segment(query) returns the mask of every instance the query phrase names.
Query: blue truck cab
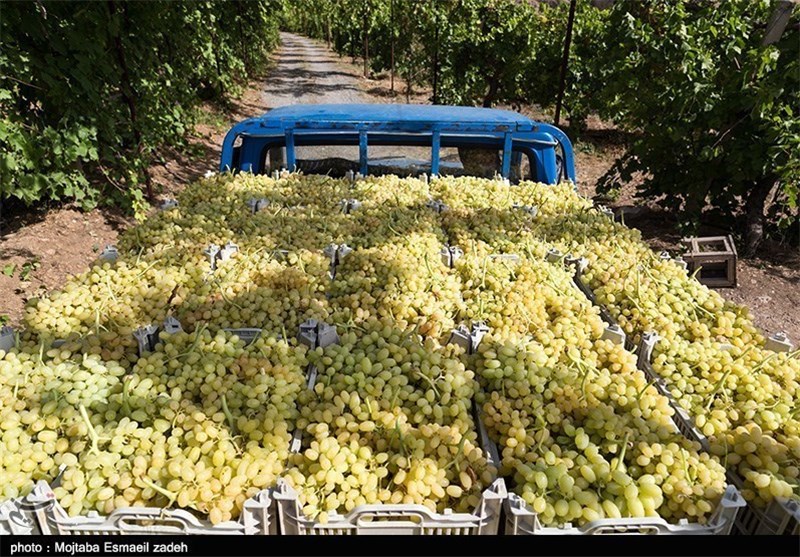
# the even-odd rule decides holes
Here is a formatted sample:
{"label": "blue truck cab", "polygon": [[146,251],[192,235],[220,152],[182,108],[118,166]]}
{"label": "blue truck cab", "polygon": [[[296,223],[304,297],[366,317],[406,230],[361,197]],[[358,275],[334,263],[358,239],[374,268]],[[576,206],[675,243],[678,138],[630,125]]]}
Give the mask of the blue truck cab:
{"label": "blue truck cab", "polygon": [[526,178],[553,185],[563,180],[576,181],[572,146],[566,134],[557,127],[532,120],[518,113],[506,110],[456,106],[389,104],[319,104],[286,106],[274,109],[263,115],[240,122],[227,133],[223,143],[220,171],[266,173],[275,168],[276,153],[280,153],[279,167],[306,172],[297,156],[297,148],[308,146],[358,146],[358,161],[354,161],[355,169],[363,175],[376,173],[368,152],[371,146],[409,146],[430,148],[430,157],[427,172],[437,176],[445,168],[440,156],[441,148],[452,147],[467,150],[492,150],[498,154],[498,174],[505,178],[512,178],[512,167],[520,165],[523,158],[527,158],[529,172]]}

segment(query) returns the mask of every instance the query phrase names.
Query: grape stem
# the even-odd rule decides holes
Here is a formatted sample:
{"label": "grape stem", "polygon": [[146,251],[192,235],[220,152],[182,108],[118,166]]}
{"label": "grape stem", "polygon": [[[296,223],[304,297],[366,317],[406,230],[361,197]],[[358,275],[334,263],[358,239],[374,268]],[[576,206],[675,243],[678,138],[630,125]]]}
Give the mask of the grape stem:
{"label": "grape stem", "polygon": [[594,371],[590,366],[586,365],[586,362],[577,357],[572,355],[571,351],[567,351],[567,355],[570,360],[576,365],[582,377],[581,382],[581,386],[582,396],[585,400],[586,396],[586,391],[585,389],[587,380],[590,372]]}
{"label": "grape stem", "polygon": [[640,391],[637,396],[637,403],[641,402],[641,398],[648,388],[655,385],[657,381],[657,378],[654,378],[654,379],[646,384]]}
{"label": "grape stem", "polygon": [[368,396],[365,400],[365,405],[366,403],[369,412],[370,418],[370,419],[374,420],[375,418],[375,412],[372,407],[371,401],[370,400]]}
{"label": "grape stem", "polygon": [[136,264],[138,265],[141,255],[144,251],[144,247],[142,244],[140,236],[140,232],[138,227],[134,227],[135,243],[138,248],[139,246],[139,251],[137,255]]}
{"label": "grape stem", "polygon": [[95,333],[98,337],[100,334],[100,330],[108,331],[108,329],[100,323],[100,312],[105,306],[105,302],[96,308],[95,313]]}
{"label": "grape stem", "polygon": [[686,450],[681,446],[681,454],[682,462],[684,473],[687,479],[694,483],[695,479],[692,474],[690,474],[686,457]]}
{"label": "grape stem", "polygon": [[123,380],[123,390],[122,395],[123,401],[122,408],[123,412],[126,416],[130,416],[131,409],[129,403],[129,385],[133,375],[127,374]]}
{"label": "grape stem", "polygon": [[222,409],[227,421],[230,428],[234,436],[238,434],[234,418],[230,411],[228,407],[226,398],[225,394],[222,394],[221,399]]}
{"label": "grape stem", "polygon": [[541,429],[537,430],[542,433],[539,435],[538,449],[540,453],[542,450],[542,444],[544,441],[545,436],[544,432],[548,430],[547,426],[547,422],[541,414],[537,413],[536,418],[537,422],[541,422]]}
{"label": "grape stem", "polygon": [[557,279],[554,277],[550,267],[546,267],[546,272],[547,270],[549,280],[548,283],[553,290],[554,290],[559,294],[563,296],[568,296],[566,292],[563,289],[559,288]]}
{"label": "grape stem", "polygon": [[91,444],[90,453],[98,453],[99,451],[98,442],[100,441],[100,437],[97,434],[88,416],[85,406],[81,403],[79,406],[79,411],[82,418],[87,427],[88,433],[91,440]]}
{"label": "grape stem", "polygon": [[622,447],[618,459],[614,468],[615,471],[623,468],[624,464],[624,460],[630,435],[630,431],[626,431],[625,435],[623,439]]}
{"label": "grape stem", "polygon": [[196,349],[198,345],[203,332],[204,332],[207,327],[207,324],[203,323],[200,327],[195,333],[195,337],[193,342],[190,348],[185,352],[168,359],[167,362],[187,356],[193,353]]}
{"label": "grape stem", "polygon": [[463,447],[466,440],[466,436],[462,434],[461,440],[458,445],[457,453],[451,461],[444,466],[444,470],[448,469],[454,465],[456,466],[456,470],[460,473],[460,468],[459,461],[463,451]]}
{"label": "grape stem", "polygon": [[434,392],[437,398],[440,398],[440,394],[435,384],[433,379],[430,378],[421,372],[422,371],[417,370],[417,375],[422,378],[429,384],[431,388]]}
{"label": "grape stem", "polygon": [[355,329],[362,332],[366,332],[366,329],[356,325],[351,314],[347,323],[342,322],[334,324],[338,327],[344,328],[348,330]]}
{"label": "grape stem", "polygon": [[217,287],[220,294],[225,302],[235,307],[240,310],[244,309],[243,308],[228,298],[220,281],[215,279],[214,283]]}
{"label": "grape stem", "polygon": [[[167,489],[157,485],[151,481],[144,475],[138,477],[138,479],[148,487],[159,493],[165,497],[169,500],[168,506],[172,506],[174,503],[179,493],[168,490]],[[193,505],[189,505],[193,508]]]}
{"label": "grape stem", "polygon": [[636,265],[636,274],[635,276],[636,280],[636,298],[637,302],[641,302],[641,265]]}
{"label": "grape stem", "polygon": [[[147,267],[136,276],[134,280],[137,280],[142,277],[145,273],[158,264],[160,263],[157,259],[156,261],[147,266]],[[138,234],[138,228],[137,230],[136,228],[137,232]]]}
{"label": "grape stem", "polygon": [[395,426],[390,443],[394,440],[395,435],[397,435],[399,442],[402,456],[406,457],[406,450],[404,441],[404,437],[401,430],[400,431],[400,426],[399,421],[395,420]]}
{"label": "grape stem", "polygon": [[115,303],[118,302],[118,301],[114,293],[110,283],[108,275],[106,275],[105,278],[105,282],[111,299],[113,299]]}
{"label": "grape stem", "polygon": [[[771,360],[779,354],[777,352],[770,355],[757,365],[756,366],[752,368],[751,374],[753,374],[758,371],[759,371]],[[791,353],[789,356],[791,357]]]}
{"label": "grape stem", "polygon": [[733,366],[747,354],[754,346],[751,345],[734,360],[729,367],[727,371],[723,374],[722,378],[718,381],[709,396],[709,398],[705,408],[708,412],[715,399],[717,392],[724,387],[724,383],[727,379],[730,374],[733,370]]}
{"label": "grape stem", "polygon": [[581,386],[582,396],[585,400],[586,398],[586,382],[589,377],[589,374],[594,371],[593,369],[589,368],[588,368],[583,372],[583,376],[581,382]]}

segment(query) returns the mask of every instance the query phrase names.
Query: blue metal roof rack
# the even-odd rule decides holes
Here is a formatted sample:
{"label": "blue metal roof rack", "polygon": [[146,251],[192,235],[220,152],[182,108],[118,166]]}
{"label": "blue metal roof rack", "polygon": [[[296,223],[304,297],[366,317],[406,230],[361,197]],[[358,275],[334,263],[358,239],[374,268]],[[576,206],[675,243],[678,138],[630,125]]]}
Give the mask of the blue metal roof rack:
{"label": "blue metal roof rack", "polygon": [[263,173],[266,150],[285,146],[286,167],[296,169],[296,147],[308,145],[359,145],[359,171],[365,176],[368,172],[368,145],[407,145],[431,147],[430,174],[438,174],[440,167],[440,148],[445,147],[493,148],[502,151],[501,176],[509,179],[513,156],[524,154],[529,157],[532,177],[542,182],[553,184],[564,178],[576,182],[572,144],[562,130],[553,126],[532,120],[515,112],[496,109],[454,106],[390,104],[321,104],[285,106],[236,124],[227,134],[223,143],[220,171],[239,171]]}

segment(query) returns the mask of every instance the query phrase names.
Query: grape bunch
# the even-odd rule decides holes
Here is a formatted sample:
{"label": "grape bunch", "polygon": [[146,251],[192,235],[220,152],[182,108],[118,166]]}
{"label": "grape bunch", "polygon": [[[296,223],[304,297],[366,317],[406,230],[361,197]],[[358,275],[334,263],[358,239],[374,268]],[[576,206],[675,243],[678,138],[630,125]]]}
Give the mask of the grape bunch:
{"label": "grape bunch", "polygon": [[[63,469],[56,497],[71,516],[141,505],[187,509],[216,523],[240,517],[245,499],[285,478],[296,488],[305,515],[321,522],[363,504],[404,503],[424,505],[432,511],[474,512],[484,490],[502,474],[545,524],[584,523],[600,518],[660,516],[670,521],[707,522],[725,489],[725,467],[742,477],[745,497],[761,506],[778,497],[798,497],[798,355],[772,353],[747,313],[697,282],[673,262],[653,254],[638,233],[607,217],[567,184],[555,186],[473,178],[402,179],[392,175],[350,181],[282,172],[279,176],[215,175],[180,192],[177,206],[160,211],[120,236],[118,260],[99,260],[60,289],[29,303],[18,347],[0,355],[0,496],[23,496],[39,478],[50,481]],[[652,329],[663,338],[654,351],[652,369],[709,440],[710,452],[676,432],[671,404],[637,367],[636,354],[608,339],[598,305],[604,306],[633,342]],[[339,343],[309,350],[295,339],[299,325],[310,318],[336,325]],[[160,335],[155,346],[140,353],[133,331],[172,315],[185,331]],[[574,270],[552,254],[554,249],[589,261],[583,276],[598,304],[593,304],[573,283]],[[491,331],[472,349],[448,342],[454,329],[484,322]],[[482,420],[503,458],[491,463],[476,420]],[[229,329],[262,329],[250,344]],[[209,256],[211,245],[228,246],[224,257]]]}
{"label": "grape bunch", "polygon": [[217,523],[237,517],[245,500],[260,489],[273,485],[287,462],[289,445],[298,411],[294,402],[305,385],[305,350],[272,338],[259,338],[247,347],[238,337],[220,331],[213,335],[205,328],[192,333],[163,334],[156,350],[141,357],[130,370],[113,361],[103,361],[95,352],[71,352],[68,344],[58,349],[11,352],[0,362],[1,392],[4,401],[2,419],[3,464],[0,475],[6,498],[30,491],[34,480],[55,478],[61,465],[66,466],[60,486],[53,490],[59,502],[73,516],[92,510],[106,513],[129,506],[176,506],[198,511]]}
{"label": "grape bunch", "polygon": [[511,476],[520,495],[538,514],[542,524],[583,523],[601,518],[660,516],[673,521],[684,517],[703,524],[715,507],[725,488],[725,472],[719,461],[676,432],[670,418],[673,412],[666,399],[658,394],[635,365],[631,356],[609,341],[597,340],[594,347],[595,362],[585,360],[577,348],[570,348],[561,362],[548,365],[550,358],[540,343],[525,339],[490,342],[481,342],[477,365],[480,374],[487,382],[487,399],[483,406],[487,427],[499,437],[503,460],[503,471]]}
{"label": "grape bunch", "polygon": [[[641,239],[640,233],[610,219],[590,206],[585,199],[566,189],[534,188],[526,201],[541,208],[538,218],[508,235],[503,229],[494,237],[490,220],[474,229],[480,240],[504,250],[510,244],[536,245],[544,238],[560,251],[587,258],[589,265],[582,277],[594,292],[597,302],[608,309],[617,322],[636,343],[644,332],[655,331],[662,338],[654,352],[653,369],[666,383],[672,394],[693,417],[698,428],[708,437],[713,451],[744,480],[746,498],[761,507],[776,497],[800,498],[796,444],[785,431],[795,429],[798,374],[797,353],[777,354],[764,348],[765,338],[755,326],[746,308],[727,302],[716,292],[701,284],[673,261],[654,254]],[[752,430],[764,432],[756,444],[748,436]],[[551,197],[557,193],[559,200],[554,206]],[[547,207],[557,206],[559,210],[548,212]]]}
{"label": "grape bunch", "polygon": [[440,253],[443,245],[434,233],[419,232],[396,238],[394,242],[370,248],[358,249],[349,254],[337,268],[329,293],[334,322],[350,328],[370,319],[393,319],[400,327],[415,326],[420,334],[440,338],[448,334],[455,326],[454,316],[461,304],[461,291],[457,275],[443,263]]}
{"label": "grape bunch", "polygon": [[466,368],[461,358],[464,349],[454,344],[441,346],[432,338],[421,339],[412,329],[400,329],[391,322],[370,320],[359,335],[352,331],[343,335],[339,344],[317,349],[309,353],[309,361],[319,370],[314,389],[301,394],[301,417],[297,423],[304,433],[302,450],[292,457],[287,477],[298,491],[304,514],[325,523],[330,512],[347,512],[359,505],[378,502],[422,504],[437,513],[447,508],[469,513],[477,506],[481,493],[495,478],[497,473],[480,446],[472,416],[471,402],[477,385],[472,372]]}

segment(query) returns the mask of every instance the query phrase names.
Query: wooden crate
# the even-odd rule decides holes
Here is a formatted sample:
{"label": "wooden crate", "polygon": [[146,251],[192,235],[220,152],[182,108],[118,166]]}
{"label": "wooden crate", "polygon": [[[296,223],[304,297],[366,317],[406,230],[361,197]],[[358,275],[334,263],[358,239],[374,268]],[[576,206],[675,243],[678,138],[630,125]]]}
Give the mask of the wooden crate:
{"label": "wooden crate", "polygon": [[688,250],[683,256],[691,273],[700,268],[697,278],[701,283],[711,287],[737,287],[737,260],[738,256],[732,236],[715,236],[713,237],[692,237],[683,239],[682,242],[687,246]]}

